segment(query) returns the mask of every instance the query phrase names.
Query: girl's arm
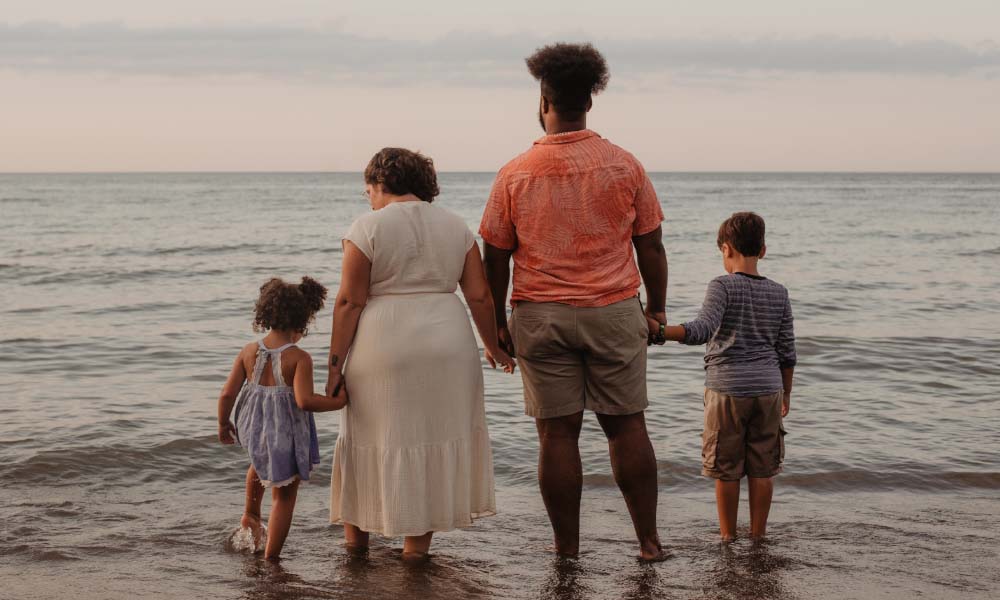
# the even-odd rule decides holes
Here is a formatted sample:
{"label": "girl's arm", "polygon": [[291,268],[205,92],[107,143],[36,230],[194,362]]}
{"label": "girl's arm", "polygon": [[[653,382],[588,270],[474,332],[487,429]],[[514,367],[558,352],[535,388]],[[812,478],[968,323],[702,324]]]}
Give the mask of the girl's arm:
{"label": "girl's arm", "polygon": [[230,445],[235,443],[236,430],[230,419],[232,410],[241,388],[246,379],[246,375],[241,352],[235,360],[230,373],[219,397],[218,404],[218,439],[222,444]]}
{"label": "girl's arm", "polygon": [[327,363],[328,373],[326,392],[328,396],[333,396],[334,389],[339,385],[343,387],[341,380],[343,364],[355,336],[360,316],[368,300],[372,264],[363,252],[352,242],[345,240],[341,282],[335,302],[334,308],[330,352]]}
{"label": "girl's arm", "polygon": [[347,404],[347,394],[343,387],[335,397],[314,394],[313,371],[313,363],[311,355],[303,350],[303,357],[298,360],[293,377],[293,390],[296,403],[300,409],[307,411],[320,412],[339,410]]}
{"label": "girl's arm", "polygon": [[497,325],[492,292],[486,278],[483,264],[477,243],[473,243],[466,255],[462,276],[459,283],[477,329],[485,347],[485,355],[487,360],[494,369],[498,361],[507,373],[513,373],[515,362],[499,345],[498,340]]}

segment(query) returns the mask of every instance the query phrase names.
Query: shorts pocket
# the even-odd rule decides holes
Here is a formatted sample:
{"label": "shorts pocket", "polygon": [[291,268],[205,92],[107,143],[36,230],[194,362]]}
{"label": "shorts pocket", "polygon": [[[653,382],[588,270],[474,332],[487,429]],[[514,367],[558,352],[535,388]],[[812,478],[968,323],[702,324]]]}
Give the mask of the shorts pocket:
{"label": "shorts pocket", "polygon": [[702,451],[702,467],[707,470],[717,471],[718,456],[719,430],[713,430],[709,431],[705,430],[702,435],[703,440]]}

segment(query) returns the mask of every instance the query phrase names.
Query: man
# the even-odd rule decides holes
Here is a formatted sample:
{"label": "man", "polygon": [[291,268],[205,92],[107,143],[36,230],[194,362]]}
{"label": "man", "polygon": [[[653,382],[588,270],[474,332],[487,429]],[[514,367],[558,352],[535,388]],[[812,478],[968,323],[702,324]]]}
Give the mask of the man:
{"label": "man", "polygon": [[[553,528],[556,552],[569,557],[578,555],[582,469],[578,443],[585,408],[594,412],[607,437],[614,475],[629,508],[644,561],[665,559],[656,528],[657,474],[655,456],[645,427],[647,343],[664,343],[667,261],[661,238],[662,213],[652,185],[639,161],[586,127],[592,96],[605,88],[609,78],[605,59],[591,45],[557,44],[542,48],[526,60],[530,72],[541,84],[539,119],[546,135],[499,171],[479,229],[485,243],[485,264],[494,299],[501,343],[518,358],[522,370],[526,413],[535,418],[540,444],[538,475],[542,495]],[[513,315],[508,328],[506,308],[511,256],[514,262]],[[638,299],[640,274],[646,290],[647,305],[644,312]]]}

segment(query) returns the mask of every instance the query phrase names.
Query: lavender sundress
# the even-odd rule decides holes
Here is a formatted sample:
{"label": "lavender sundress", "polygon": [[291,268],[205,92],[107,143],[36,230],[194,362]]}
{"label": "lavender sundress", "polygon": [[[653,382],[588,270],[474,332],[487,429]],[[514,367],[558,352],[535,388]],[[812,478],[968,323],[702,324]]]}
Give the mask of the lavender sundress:
{"label": "lavender sundress", "polygon": [[[295,401],[292,387],[285,384],[281,370],[281,353],[295,344],[287,344],[275,349],[268,349],[260,342],[252,377],[244,385],[238,397],[235,410],[235,422],[238,442],[247,450],[251,463],[264,486],[284,486],[298,479],[308,481],[312,469],[320,463],[318,437],[313,414],[299,408]],[[258,383],[267,363],[271,365],[275,386],[263,386]]]}

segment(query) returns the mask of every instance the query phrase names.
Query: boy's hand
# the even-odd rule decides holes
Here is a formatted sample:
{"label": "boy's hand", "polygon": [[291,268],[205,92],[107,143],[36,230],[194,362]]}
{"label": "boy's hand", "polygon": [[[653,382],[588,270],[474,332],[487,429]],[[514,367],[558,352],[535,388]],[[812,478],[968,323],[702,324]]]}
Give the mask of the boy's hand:
{"label": "boy's hand", "polygon": [[649,330],[647,345],[663,345],[666,341],[664,334],[664,329],[667,322],[665,312],[658,312],[654,313],[647,310],[644,312]]}
{"label": "boy's hand", "polygon": [[790,409],[790,402],[791,392],[784,392],[783,397],[782,405],[782,409],[781,413],[782,417],[786,417],[789,413]]}
{"label": "boy's hand", "polygon": [[231,445],[235,444],[237,432],[235,427],[230,420],[224,423],[220,423],[218,427],[218,440],[224,445]]}

